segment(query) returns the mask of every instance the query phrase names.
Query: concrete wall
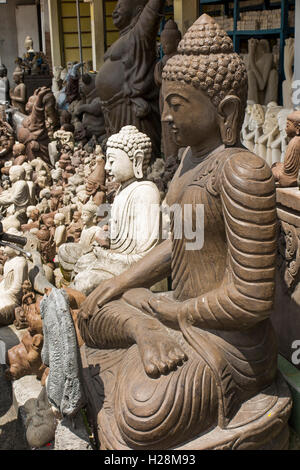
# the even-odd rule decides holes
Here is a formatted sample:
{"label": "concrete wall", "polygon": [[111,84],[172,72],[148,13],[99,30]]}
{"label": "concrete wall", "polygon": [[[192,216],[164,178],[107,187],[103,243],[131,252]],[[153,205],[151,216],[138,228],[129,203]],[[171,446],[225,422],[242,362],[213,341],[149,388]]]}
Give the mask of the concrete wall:
{"label": "concrete wall", "polygon": [[25,4],[35,4],[34,0],[10,0],[5,4],[0,4],[0,16],[1,20],[0,35],[0,56],[2,61],[6,66],[8,70],[8,75],[11,82],[11,86],[13,85],[12,78],[12,74],[14,70],[15,66],[14,60],[18,55],[18,42],[17,35],[16,18],[15,11],[16,5]]}

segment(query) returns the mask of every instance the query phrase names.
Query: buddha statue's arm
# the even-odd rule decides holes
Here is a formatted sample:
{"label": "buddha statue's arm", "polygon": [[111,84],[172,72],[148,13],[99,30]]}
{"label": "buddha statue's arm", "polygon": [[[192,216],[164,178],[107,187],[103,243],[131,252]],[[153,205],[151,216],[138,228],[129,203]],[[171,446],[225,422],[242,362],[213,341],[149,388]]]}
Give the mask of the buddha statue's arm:
{"label": "buddha statue's arm", "polygon": [[149,0],[142,12],[135,28],[139,30],[143,37],[155,37],[158,27],[160,16],[162,15],[166,0]]}
{"label": "buddha statue's arm", "polygon": [[83,311],[82,316],[87,318],[94,315],[98,308],[104,305],[111,300],[122,295],[125,292],[130,289],[141,287],[149,288],[157,282],[171,275],[171,262],[172,244],[170,239],[164,241],[155,247],[144,257],[138,261],[120,275],[102,282],[86,299]]}
{"label": "buddha statue's arm", "polygon": [[13,196],[11,188],[10,189],[3,192],[0,197],[0,206],[5,206],[9,205],[13,203]]}
{"label": "buddha statue's arm", "polygon": [[261,158],[250,159],[244,153],[243,162],[240,156],[233,156],[226,164],[223,171],[221,197],[228,244],[228,266],[221,286],[199,297],[187,301],[178,307],[179,316],[189,317],[194,324],[202,328],[228,330],[247,328],[268,317],[273,305],[276,247],[276,221],[275,186],[271,171],[267,164]]}

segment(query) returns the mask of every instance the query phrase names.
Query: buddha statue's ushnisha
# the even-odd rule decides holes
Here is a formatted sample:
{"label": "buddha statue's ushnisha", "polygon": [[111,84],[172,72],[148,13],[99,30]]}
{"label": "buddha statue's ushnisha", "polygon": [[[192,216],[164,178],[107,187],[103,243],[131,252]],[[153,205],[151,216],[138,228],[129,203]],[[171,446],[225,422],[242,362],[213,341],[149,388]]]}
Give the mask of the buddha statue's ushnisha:
{"label": "buddha statue's ushnisha", "polygon": [[[287,424],[290,408],[289,392],[276,376],[277,366],[276,340],[269,317],[273,306],[276,251],[276,214],[275,183],[270,169],[264,160],[241,147],[239,140],[247,99],[247,71],[241,59],[233,50],[232,41],[208,15],[202,15],[187,32],[178,47],[178,53],[167,62],[163,72],[164,119],[168,121],[178,146],[187,147],[167,192],[166,202],[169,207],[176,205],[181,209],[171,214],[171,236],[122,274],[104,282],[91,293],[82,305],[78,318],[78,325],[85,344],[82,355],[90,412],[94,414],[101,449],[179,449],[242,448],[285,448],[287,441]],[[172,291],[155,295],[148,288],[167,276],[172,277]],[[189,221],[193,224],[193,235],[186,230]],[[201,230],[204,234],[203,243],[198,243]],[[204,209],[204,218],[199,217],[199,208]]]}

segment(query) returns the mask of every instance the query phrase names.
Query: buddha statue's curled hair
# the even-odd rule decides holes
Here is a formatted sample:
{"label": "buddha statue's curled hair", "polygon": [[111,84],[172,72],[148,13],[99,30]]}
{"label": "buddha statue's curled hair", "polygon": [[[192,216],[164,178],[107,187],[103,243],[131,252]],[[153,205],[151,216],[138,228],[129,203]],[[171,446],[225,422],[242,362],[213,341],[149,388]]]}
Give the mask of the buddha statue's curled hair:
{"label": "buddha statue's curled hair", "polygon": [[238,96],[241,101],[241,106],[243,110],[245,106],[247,98],[247,73],[245,65],[239,55],[233,51],[233,44],[226,32],[222,30],[219,26],[212,18],[204,13],[189,29],[179,44],[177,54],[168,60],[163,70],[163,79],[170,81],[181,81],[203,90],[210,98],[216,108],[224,98],[228,95]]}
{"label": "buddha statue's curled hair", "polygon": [[109,137],[107,143],[107,147],[118,148],[126,152],[130,160],[132,160],[134,156],[134,151],[141,149],[144,153],[144,162],[142,166],[146,168],[151,158],[152,146],[151,139],[145,134],[141,132],[134,126],[129,125],[123,127],[120,132]]}

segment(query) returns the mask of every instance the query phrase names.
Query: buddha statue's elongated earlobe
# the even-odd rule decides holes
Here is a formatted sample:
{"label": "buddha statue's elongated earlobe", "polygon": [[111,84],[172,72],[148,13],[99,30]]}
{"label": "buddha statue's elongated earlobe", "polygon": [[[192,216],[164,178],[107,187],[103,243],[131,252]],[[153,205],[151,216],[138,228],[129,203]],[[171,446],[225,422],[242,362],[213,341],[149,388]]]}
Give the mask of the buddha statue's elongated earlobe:
{"label": "buddha statue's elongated earlobe", "polygon": [[143,167],[144,157],[144,153],[142,150],[138,149],[134,152],[133,161],[133,168],[134,174],[137,179],[142,179],[143,177]]}
{"label": "buddha statue's elongated earlobe", "polygon": [[239,120],[240,100],[237,96],[227,95],[221,102],[218,107],[218,118],[222,140],[225,146],[235,146],[238,140]]}

